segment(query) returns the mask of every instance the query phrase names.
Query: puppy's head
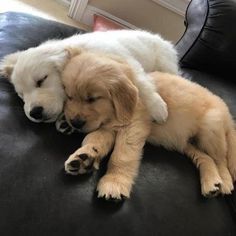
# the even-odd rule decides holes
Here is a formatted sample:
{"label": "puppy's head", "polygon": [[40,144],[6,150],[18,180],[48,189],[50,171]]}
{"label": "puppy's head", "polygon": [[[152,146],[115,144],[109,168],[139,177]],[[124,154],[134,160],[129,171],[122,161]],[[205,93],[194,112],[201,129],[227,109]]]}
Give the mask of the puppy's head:
{"label": "puppy's head", "polygon": [[0,63],[0,73],[7,77],[13,85],[19,97],[21,97],[24,102],[24,110],[27,117],[34,122],[51,122],[55,121],[60,113],[62,112],[65,99],[65,95],[61,80],[61,72],[68,58],[68,51],[48,44],[46,44],[35,48],[31,48],[27,50],[11,54],[5,57]]}
{"label": "puppy's head", "polygon": [[75,128],[83,132],[90,132],[109,124],[124,125],[130,122],[138,99],[138,93],[136,87],[132,84],[133,77],[133,73],[127,64],[119,59],[114,57],[88,52],[82,52],[73,58],[72,58],[65,68],[62,78],[67,96],[67,99],[65,107],[65,114],[68,122]]}

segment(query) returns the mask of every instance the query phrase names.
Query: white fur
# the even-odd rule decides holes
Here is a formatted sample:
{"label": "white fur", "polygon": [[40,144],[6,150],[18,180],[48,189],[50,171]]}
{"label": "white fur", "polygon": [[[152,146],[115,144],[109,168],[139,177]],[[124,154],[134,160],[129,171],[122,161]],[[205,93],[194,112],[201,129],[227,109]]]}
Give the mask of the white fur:
{"label": "white fur", "polygon": [[[63,109],[63,105],[65,100],[65,96],[61,82],[61,72],[68,59],[68,54],[65,49],[69,47],[76,47],[88,50],[95,50],[118,55],[125,58],[133,68],[136,74],[136,85],[154,119],[159,122],[164,122],[167,118],[168,114],[166,104],[159,95],[155,92],[155,88],[151,81],[145,72],[160,71],[178,74],[177,54],[173,46],[170,42],[164,40],[159,35],[155,35],[145,31],[121,30],[89,33],[81,35],[77,35],[61,40],[50,40],[38,46],[16,54],[11,54],[5,57],[1,64],[2,71],[7,66],[13,66],[13,71],[11,75],[11,81],[15,87],[15,90],[25,103],[24,107],[25,113],[29,119],[35,122],[51,122],[55,121]],[[36,120],[30,116],[30,110],[36,106],[42,106],[44,110],[45,118],[41,120]],[[48,76],[41,88],[36,88],[36,82],[46,75]]]}

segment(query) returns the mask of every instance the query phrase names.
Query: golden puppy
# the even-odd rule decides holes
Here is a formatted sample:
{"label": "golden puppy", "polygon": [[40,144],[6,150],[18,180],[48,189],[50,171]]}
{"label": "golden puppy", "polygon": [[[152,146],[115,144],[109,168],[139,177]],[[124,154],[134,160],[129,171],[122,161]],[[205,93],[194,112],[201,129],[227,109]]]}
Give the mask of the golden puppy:
{"label": "golden puppy", "polygon": [[161,125],[152,122],[151,117],[143,103],[133,82],[135,79],[131,69],[127,63],[114,56],[89,52],[80,52],[75,56],[73,51],[69,51],[73,57],[67,65],[63,73],[63,81],[68,99],[65,105],[65,113],[67,121],[79,131],[89,133],[83,142],[82,147],[69,157],[65,164],[65,170],[70,174],[81,174],[90,171],[92,167],[98,168],[100,160],[114,147],[108,165],[107,173],[100,180],[97,187],[98,197],[121,199],[123,197],[129,197],[134,180],[137,175],[143,148],[146,140],[154,144],[163,146],[169,149],[178,151],[190,157],[195,165],[199,168],[202,194],[209,197],[219,194],[230,194],[234,187],[233,182],[236,178],[236,134],[233,120],[225,103],[206,89],[179,76],[156,72],[149,75],[153,78],[157,90],[168,105],[169,116],[167,122]]}

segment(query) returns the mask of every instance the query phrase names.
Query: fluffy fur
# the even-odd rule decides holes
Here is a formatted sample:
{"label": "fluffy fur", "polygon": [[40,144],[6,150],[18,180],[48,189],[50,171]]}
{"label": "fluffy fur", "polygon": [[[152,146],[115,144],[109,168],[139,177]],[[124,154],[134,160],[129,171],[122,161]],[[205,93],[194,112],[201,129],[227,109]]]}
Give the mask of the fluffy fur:
{"label": "fluffy fur", "polygon": [[[24,110],[27,117],[34,122],[54,122],[62,112],[65,96],[61,82],[61,72],[69,58],[66,48],[71,47],[97,51],[111,53],[124,57],[133,69],[136,76],[135,83],[149,111],[157,122],[164,122],[168,115],[166,104],[159,95],[155,91],[155,87],[144,71],[151,72],[157,70],[176,74],[178,73],[177,54],[171,43],[162,39],[159,35],[155,35],[144,31],[118,30],[117,31],[99,32],[89,33],[81,35],[77,35],[61,40],[52,40],[42,44],[37,47],[28,49],[28,50],[8,55],[2,60],[0,67],[0,72],[9,78],[14,86],[17,93],[24,101]],[[32,110],[37,107],[42,107],[42,116],[34,116]],[[157,106],[159,109],[152,109]]]}
{"label": "fluffy fur", "polygon": [[79,131],[89,132],[82,145],[65,163],[66,172],[73,175],[85,173],[92,170],[92,166],[98,168],[101,158],[114,148],[109,161],[107,172],[100,180],[97,187],[99,197],[120,199],[124,196],[129,198],[133,182],[138,172],[143,147],[146,141],[159,145],[171,150],[175,150],[188,156],[200,171],[201,191],[204,196],[211,197],[220,194],[230,194],[234,187],[233,182],[236,178],[236,134],[233,121],[227,106],[220,98],[201,86],[178,76],[159,72],[155,72],[150,75],[154,82],[157,90],[168,105],[169,116],[166,122],[162,125],[154,123],[134,83],[136,76],[132,69],[126,62],[109,55],[81,52],[70,61],[63,72],[63,81],[68,99],[65,106],[65,114],[68,122],[72,124],[75,120],[81,121]]}

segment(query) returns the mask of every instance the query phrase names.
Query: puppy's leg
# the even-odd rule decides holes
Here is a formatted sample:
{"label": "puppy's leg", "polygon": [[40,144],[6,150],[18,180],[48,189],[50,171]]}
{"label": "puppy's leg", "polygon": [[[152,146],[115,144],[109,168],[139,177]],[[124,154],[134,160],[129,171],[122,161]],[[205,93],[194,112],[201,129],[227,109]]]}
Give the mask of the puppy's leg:
{"label": "puppy's leg", "polygon": [[23,52],[19,51],[11,54],[6,55],[2,60],[1,58],[0,65],[0,75],[2,75],[9,79],[10,79],[12,73],[19,56],[19,55]]}
{"label": "puppy's leg", "polygon": [[135,80],[134,82],[138,89],[141,97],[153,119],[158,123],[163,123],[167,120],[168,114],[167,104],[165,102],[159,94],[157,93],[156,88],[152,81],[151,77],[146,73],[145,72],[142,67],[139,63],[133,60],[129,60],[128,62],[130,63],[132,67],[135,74]]}
{"label": "puppy's leg", "polygon": [[229,130],[226,135],[227,145],[227,156],[228,168],[231,174],[233,181],[236,181],[236,133],[235,129],[234,124],[231,124],[229,128]]}
{"label": "puppy's leg", "polygon": [[64,134],[67,134],[68,135],[73,133],[74,132],[76,131],[67,123],[64,113],[62,113],[58,118],[55,124],[56,125],[56,129],[60,132]]}
{"label": "puppy's leg", "polygon": [[191,158],[194,164],[196,165],[200,172],[201,190],[202,194],[206,197],[212,197],[218,195],[220,192],[220,187],[222,183],[222,180],[219,174],[215,163],[211,157],[199,150],[191,144],[187,144],[187,145],[184,150],[184,153]]}
{"label": "puppy's leg", "polygon": [[222,182],[220,190],[223,195],[227,194],[231,194],[234,189],[234,187],[233,183],[232,178],[229,171],[227,167],[227,163],[224,161],[217,162],[216,160],[216,164],[218,168],[219,173],[223,181],[223,184]]}
{"label": "puppy's leg", "polygon": [[140,122],[140,123],[131,127],[119,131],[117,135],[114,149],[108,164],[108,168],[106,173],[100,180],[97,187],[98,197],[103,197],[107,200],[122,200],[123,196],[124,197],[129,199],[132,186],[134,182],[135,177],[137,176],[141,158],[142,150],[149,132],[149,128]]}
{"label": "puppy's leg", "polygon": [[88,134],[84,139],[82,143],[82,147],[72,154],[65,163],[65,170],[68,174],[75,175],[88,173],[92,171],[94,169],[98,169],[101,159],[107,155],[112,148],[114,144],[115,137],[115,133],[101,129],[99,130],[98,130]]}
{"label": "puppy's leg", "polygon": [[227,166],[227,150],[226,133],[224,127],[223,118],[220,112],[216,110],[210,110],[205,116],[203,121],[201,127],[198,137],[199,137],[199,147],[211,156],[214,160],[217,166],[220,175],[222,180],[221,188],[220,189],[222,194],[231,194],[231,192],[234,188],[232,179],[231,175]]}

